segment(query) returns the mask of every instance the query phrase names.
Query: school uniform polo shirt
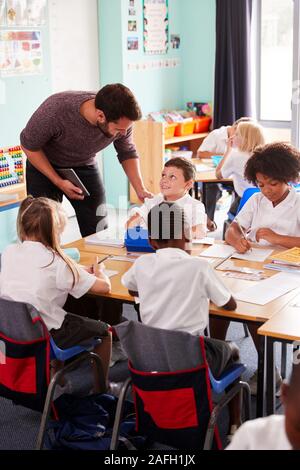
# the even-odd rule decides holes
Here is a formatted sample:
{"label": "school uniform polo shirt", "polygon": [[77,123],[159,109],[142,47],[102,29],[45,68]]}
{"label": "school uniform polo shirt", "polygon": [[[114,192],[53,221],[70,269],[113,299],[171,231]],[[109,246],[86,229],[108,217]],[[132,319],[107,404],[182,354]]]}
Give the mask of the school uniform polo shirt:
{"label": "school uniform polo shirt", "polygon": [[[182,198],[178,199],[174,202],[183,209],[187,224],[191,227],[199,225],[203,225],[203,236],[205,236],[206,230],[206,225],[207,217],[205,212],[205,208],[203,203],[193,198],[189,194],[185,194]],[[151,198],[146,198],[143,205],[139,207],[134,207],[130,212],[130,216],[135,214],[139,214],[142,218],[144,222],[144,226],[146,226],[148,214],[153,207],[156,206],[165,201],[164,196],[160,193]]]}
{"label": "school uniform polo shirt", "polygon": [[232,177],[233,181],[234,188],[237,194],[241,197],[246,189],[253,186],[244,177],[244,172],[246,164],[251,155],[247,152],[243,152],[235,148],[233,148],[228,156],[221,169],[221,171],[223,178],[228,178]]}
{"label": "school uniform polo shirt", "polygon": [[256,419],[245,422],[237,431],[234,435],[232,441],[226,450],[293,450],[287,436],[285,429],[285,416],[281,415],[273,415],[265,418]]}
{"label": "school uniform polo shirt", "polygon": [[203,334],[203,330],[207,327],[209,319],[209,300],[213,301],[217,306],[223,306],[229,301],[231,294],[223,284],[206,260],[191,256],[181,249],[172,248],[158,249],[156,253],[144,255],[137,259],[132,267],[122,276],[122,284],[130,290],[139,292],[141,321],[150,326],[165,329],[185,331],[195,335]]}
{"label": "school uniform polo shirt", "polygon": [[0,297],[15,301],[28,303],[34,306],[40,313],[42,318],[47,326],[48,330],[60,328],[67,312],[63,308],[69,294],[76,298],[78,298],[87,293],[96,280],[95,276],[89,273],[79,266],[79,281],[72,287],[73,277],[71,272],[65,261],[56,254],[54,254],[41,243],[30,241],[24,241],[23,243],[8,246],[4,251],[1,258],[0,289]]}
{"label": "school uniform polo shirt", "polygon": [[227,146],[228,134],[228,130],[231,126],[223,126],[218,129],[213,130],[203,141],[198,150],[198,151],[203,152],[212,152],[218,155],[222,155],[225,153]]}
{"label": "school uniform polo shirt", "polygon": [[[268,228],[281,235],[300,237],[300,194],[296,192],[292,187],[287,197],[275,207],[273,205],[262,193],[256,193],[248,200],[239,213],[236,218],[240,225],[248,231],[248,240],[256,242],[256,233],[259,228]],[[271,244],[265,240],[261,240],[260,243],[266,245]]]}

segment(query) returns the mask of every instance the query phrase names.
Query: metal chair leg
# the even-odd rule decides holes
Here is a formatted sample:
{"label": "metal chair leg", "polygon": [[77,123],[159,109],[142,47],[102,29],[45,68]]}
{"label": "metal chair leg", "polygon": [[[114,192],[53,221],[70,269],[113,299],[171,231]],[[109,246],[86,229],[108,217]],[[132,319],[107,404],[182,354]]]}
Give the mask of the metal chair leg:
{"label": "metal chair leg", "polygon": [[124,405],[126,396],[128,389],[131,384],[132,380],[133,379],[129,378],[123,383],[118,400],[113,429],[110,447],[110,450],[117,450],[117,446],[119,437],[119,433],[121,420],[123,413]]}
{"label": "metal chair leg", "polygon": [[49,418],[51,407],[56,386],[63,375],[67,372],[74,369],[77,365],[86,360],[93,361],[96,367],[99,377],[99,382],[104,391],[106,387],[101,360],[97,354],[89,351],[83,353],[71,362],[55,373],[50,382],[47,393],[38,434],[36,446],[36,450],[41,450],[43,447],[47,423]]}
{"label": "metal chair leg", "polygon": [[285,379],[286,377],[287,359],[287,343],[282,342],[281,345],[281,373],[282,379]]}
{"label": "metal chair leg", "polygon": [[245,337],[249,337],[250,334],[249,331],[248,327],[246,323],[243,323],[243,325]]}

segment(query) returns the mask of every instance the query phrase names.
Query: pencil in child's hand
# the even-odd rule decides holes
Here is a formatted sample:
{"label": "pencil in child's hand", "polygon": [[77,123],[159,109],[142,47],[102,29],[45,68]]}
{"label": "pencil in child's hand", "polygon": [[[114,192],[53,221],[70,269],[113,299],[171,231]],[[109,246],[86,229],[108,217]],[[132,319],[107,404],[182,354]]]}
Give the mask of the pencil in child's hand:
{"label": "pencil in child's hand", "polygon": [[102,263],[107,259],[111,257],[111,255],[108,255],[106,256],[102,259],[99,261],[98,260],[98,264],[101,264]]}
{"label": "pencil in child's hand", "polygon": [[[241,234],[242,234],[242,236],[246,241],[247,239],[247,235],[244,231],[243,227],[240,224],[236,218],[235,221]],[[250,246],[249,251],[253,250],[252,249]]]}

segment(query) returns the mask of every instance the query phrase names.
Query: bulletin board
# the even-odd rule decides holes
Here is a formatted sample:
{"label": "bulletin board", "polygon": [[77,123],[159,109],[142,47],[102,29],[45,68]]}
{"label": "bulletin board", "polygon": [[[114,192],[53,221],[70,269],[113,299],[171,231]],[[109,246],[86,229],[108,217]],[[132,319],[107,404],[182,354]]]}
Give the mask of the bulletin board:
{"label": "bulletin board", "polygon": [[168,50],[169,34],[169,23],[168,0],[143,0],[143,34],[144,52],[147,54],[166,54]]}

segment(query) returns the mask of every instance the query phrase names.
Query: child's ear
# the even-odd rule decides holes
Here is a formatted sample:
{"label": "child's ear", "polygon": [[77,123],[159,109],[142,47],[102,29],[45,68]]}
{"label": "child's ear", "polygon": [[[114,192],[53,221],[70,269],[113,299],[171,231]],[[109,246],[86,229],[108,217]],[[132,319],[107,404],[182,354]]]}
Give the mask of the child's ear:
{"label": "child's ear", "polygon": [[194,181],[192,179],[186,182],[186,189],[189,190],[193,187],[193,185]]}

